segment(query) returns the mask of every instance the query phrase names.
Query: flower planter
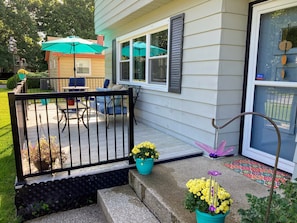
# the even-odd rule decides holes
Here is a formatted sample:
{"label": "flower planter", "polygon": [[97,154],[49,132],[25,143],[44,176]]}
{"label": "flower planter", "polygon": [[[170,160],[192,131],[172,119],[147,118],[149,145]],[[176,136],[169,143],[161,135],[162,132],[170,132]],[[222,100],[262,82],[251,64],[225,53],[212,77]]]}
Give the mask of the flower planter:
{"label": "flower planter", "polygon": [[43,161],[35,161],[33,162],[34,166],[38,169],[39,173],[41,171],[48,170],[50,169],[50,165],[49,163],[42,160]]}
{"label": "flower planter", "polygon": [[49,99],[41,99],[42,106],[43,105],[47,105],[49,101]]}
{"label": "flower planter", "polygon": [[67,98],[67,104],[71,106],[73,106],[75,101],[74,100],[73,98],[69,98],[68,100]]}
{"label": "flower planter", "polygon": [[227,214],[222,214],[212,215],[207,213],[201,212],[200,211],[196,209],[195,211],[196,213],[196,222],[199,223],[223,223],[225,222],[225,218],[228,214],[229,212],[225,213]]}
{"label": "flower planter", "polygon": [[150,158],[144,159],[136,158],[136,167],[139,173],[139,174],[143,175],[147,175],[151,173],[154,165],[154,159]]}
{"label": "flower planter", "polygon": [[26,78],[26,74],[19,73],[18,75],[20,80],[24,80]]}

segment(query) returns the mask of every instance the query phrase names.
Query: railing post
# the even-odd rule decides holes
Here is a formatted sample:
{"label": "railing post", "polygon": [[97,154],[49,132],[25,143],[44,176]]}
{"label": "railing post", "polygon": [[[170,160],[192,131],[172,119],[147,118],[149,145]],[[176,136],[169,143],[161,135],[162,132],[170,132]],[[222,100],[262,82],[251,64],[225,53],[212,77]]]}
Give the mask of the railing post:
{"label": "railing post", "polygon": [[128,102],[129,100],[129,125],[128,130],[129,140],[128,144],[129,154],[128,153],[129,159],[129,164],[134,164],[135,162],[133,158],[133,157],[130,156],[130,154],[134,146],[134,109],[133,92],[133,88],[129,87],[128,90],[129,98]]}
{"label": "railing post", "polygon": [[16,186],[18,186],[24,184],[24,180],[22,164],[21,152],[19,136],[18,121],[16,109],[16,107],[15,92],[8,92],[9,105],[10,109],[10,115],[12,132],[13,140],[13,146],[15,159],[16,169],[17,179]]}

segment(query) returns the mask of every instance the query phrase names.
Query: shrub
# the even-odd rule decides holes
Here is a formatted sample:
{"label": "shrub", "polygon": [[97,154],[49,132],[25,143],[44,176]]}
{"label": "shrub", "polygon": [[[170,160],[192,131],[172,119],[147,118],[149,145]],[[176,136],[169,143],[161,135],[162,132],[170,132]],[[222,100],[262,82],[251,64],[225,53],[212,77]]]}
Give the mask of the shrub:
{"label": "shrub", "polygon": [[14,75],[7,80],[7,85],[6,85],[8,89],[14,89],[17,85],[17,84],[20,80],[17,74],[15,75]]}
{"label": "shrub", "polygon": [[[274,191],[271,204],[269,219],[269,223],[297,223],[297,182],[289,181],[279,187],[282,191],[282,194],[279,194]],[[259,198],[255,196],[250,194],[246,194],[248,201],[250,205],[250,208],[245,210],[241,209],[238,211],[241,216],[241,223],[261,223],[265,222],[266,213],[269,199],[269,197],[263,197]]]}

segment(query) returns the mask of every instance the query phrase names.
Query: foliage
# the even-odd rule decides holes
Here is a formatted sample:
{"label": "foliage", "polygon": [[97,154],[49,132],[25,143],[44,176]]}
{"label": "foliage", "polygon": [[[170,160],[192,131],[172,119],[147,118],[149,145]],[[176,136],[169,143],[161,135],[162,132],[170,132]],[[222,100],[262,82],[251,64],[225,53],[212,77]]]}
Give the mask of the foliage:
{"label": "foliage", "polygon": [[0,89],[0,99],[1,103],[0,112],[1,113],[0,118],[0,170],[1,168],[0,175],[0,218],[0,222],[7,223],[5,222],[16,223],[20,221],[16,218],[16,213],[14,201],[15,192],[14,187],[16,173],[15,170],[15,163],[14,158],[12,137],[10,121],[9,109],[7,91],[8,90]]}
{"label": "foliage", "polygon": [[157,159],[159,158],[159,154],[156,148],[155,144],[148,141],[146,141],[134,146],[130,155],[131,157],[132,155],[135,159],[138,158],[144,159],[149,158]]}
{"label": "foliage", "polygon": [[[269,223],[293,223],[297,222],[297,182],[286,181],[286,183],[281,185],[280,188],[282,193],[280,194],[274,191],[271,204],[269,219]],[[251,208],[245,210],[240,208],[238,212],[241,216],[241,223],[260,223],[265,222],[266,213],[269,199],[269,197],[261,197],[259,198],[255,196],[250,194],[246,194],[249,203]]]}
{"label": "foliage", "polygon": [[11,36],[17,40],[17,51],[15,55],[21,58],[25,58],[29,68],[33,71],[41,71],[47,69],[47,65],[44,59],[44,53],[41,49],[40,43],[46,35],[64,37],[70,35],[76,35],[82,38],[96,39],[94,28],[94,0],[62,0],[11,0],[7,1],[0,1],[0,12],[1,16],[0,21],[0,67],[4,68],[4,72],[13,71],[13,56],[11,52],[8,53],[8,41]]}
{"label": "foliage", "polygon": [[18,74],[28,74],[29,72],[22,68],[18,70],[17,73]]}
{"label": "foliage", "polygon": [[50,166],[58,159],[64,162],[66,161],[67,157],[65,153],[56,142],[56,137],[52,136],[48,139],[47,138],[43,136],[37,140],[36,144],[34,146],[30,141],[28,144],[29,151],[28,149],[23,149],[22,152],[22,157],[28,160],[30,157],[30,162],[37,164],[37,167],[40,167],[41,163],[42,162]]}
{"label": "foliage", "polygon": [[18,74],[14,75],[7,80],[7,89],[14,89],[17,85],[17,84],[20,80],[18,75],[16,75]]}
{"label": "foliage", "polygon": [[28,89],[40,88],[40,78],[44,77],[48,77],[48,74],[44,72],[36,73],[30,73],[32,72],[28,73],[27,78],[27,85]]}
{"label": "foliage", "polygon": [[185,208],[192,212],[197,209],[201,212],[208,213],[213,215],[220,214],[226,214],[230,209],[230,207],[233,202],[230,194],[211,177],[207,179],[203,177],[202,178],[190,179],[186,184],[188,190],[185,197]]}

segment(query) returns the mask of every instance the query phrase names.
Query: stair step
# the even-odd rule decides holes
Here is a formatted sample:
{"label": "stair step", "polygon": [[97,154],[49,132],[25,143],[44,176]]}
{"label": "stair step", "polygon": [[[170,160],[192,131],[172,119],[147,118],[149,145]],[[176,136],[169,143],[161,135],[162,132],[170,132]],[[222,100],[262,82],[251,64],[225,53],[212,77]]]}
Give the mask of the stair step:
{"label": "stair step", "polygon": [[172,169],[168,168],[164,165],[160,164],[161,165],[155,165],[151,174],[145,176],[138,174],[137,170],[129,170],[129,183],[139,198],[156,217],[160,222],[165,223],[182,223],[195,222],[195,214],[190,212],[184,208],[184,198],[186,190],[185,188],[181,188],[176,180],[171,174]]}
{"label": "stair step", "polygon": [[108,222],[113,223],[133,223],[137,222],[148,223],[159,223],[158,219],[154,216],[140,200],[135,193],[132,188],[128,185],[123,185],[125,186],[120,186],[106,189],[98,190],[97,197],[98,201],[97,202],[102,209]]}

